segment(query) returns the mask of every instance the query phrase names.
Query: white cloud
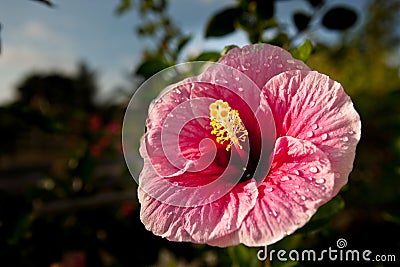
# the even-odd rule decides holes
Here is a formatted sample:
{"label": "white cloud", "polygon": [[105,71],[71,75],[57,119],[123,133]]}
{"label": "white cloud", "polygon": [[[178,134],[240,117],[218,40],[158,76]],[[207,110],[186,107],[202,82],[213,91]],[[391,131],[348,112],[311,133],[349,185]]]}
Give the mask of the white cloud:
{"label": "white cloud", "polygon": [[35,71],[56,71],[73,72],[76,61],[73,54],[68,37],[59,33],[47,26],[37,21],[29,21],[24,24],[18,29],[12,32],[12,34],[4,40],[2,53],[0,60],[0,79],[2,82],[0,85],[0,104],[8,102],[13,99],[15,86],[28,72]]}

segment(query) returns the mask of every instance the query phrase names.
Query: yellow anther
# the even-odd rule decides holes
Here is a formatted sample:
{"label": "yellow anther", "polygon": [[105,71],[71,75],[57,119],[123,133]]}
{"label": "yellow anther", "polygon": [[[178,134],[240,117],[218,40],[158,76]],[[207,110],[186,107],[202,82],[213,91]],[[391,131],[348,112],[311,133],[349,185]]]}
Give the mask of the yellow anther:
{"label": "yellow anther", "polygon": [[210,113],[210,124],[213,128],[210,134],[216,135],[216,142],[222,144],[226,141],[230,141],[225,150],[229,151],[233,144],[242,149],[242,145],[238,142],[244,142],[248,134],[247,130],[246,130],[237,110],[232,109],[227,102],[221,100],[217,100],[209,105]]}

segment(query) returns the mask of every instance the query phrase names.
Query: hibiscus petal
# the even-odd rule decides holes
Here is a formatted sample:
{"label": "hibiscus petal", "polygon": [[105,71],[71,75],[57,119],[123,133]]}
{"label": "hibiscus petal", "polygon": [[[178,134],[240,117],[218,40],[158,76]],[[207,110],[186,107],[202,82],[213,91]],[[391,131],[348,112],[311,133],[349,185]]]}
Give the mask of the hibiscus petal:
{"label": "hibiscus petal", "polygon": [[296,139],[291,137],[286,136],[278,138],[275,149],[275,156],[272,168],[268,177],[258,188],[259,192],[259,196],[256,204],[245,219],[239,231],[240,242],[249,246],[259,246],[271,244],[290,234],[307,222],[315,212],[318,207],[331,199],[331,194],[334,184],[334,176],[329,159],[325,153],[309,141]]}
{"label": "hibiscus petal", "polygon": [[[191,207],[181,207],[162,202],[148,195],[139,186],[139,200],[142,206],[140,216],[142,221],[146,228],[155,234],[166,238],[172,241],[189,241],[195,243],[207,243],[211,240],[220,239],[231,233],[236,231],[240,226],[247,213],[254,207],[257,197],[257,188],[254,180],[250,180],[236,185],[230,192],[214,202],[199,206]],[[187,198],[196,197],[192,194],[187,194]],[[226,243],[227,247],[238,243]],[[147,171],[147,175],[152,174]]]}
{"label": "hibiscus petal", "polygon": [[267,44],[256,44],[252,45],[248,45],[241,48],[235,48],[231,50],[217,62],[219,63],[230,66],[246,74],[250,79],[254,81],[257,86],[261,89],[266,83],[266,82],[276,75],[289,70],[309,70],[309,67],[303,62],[293,58],[289,52],[279,47]]}
{"label": "hibiscus petal", "polygon": [[300,139],[309,141],[316,145],[319,149],[326,153],[332,166],[332,170],[335,174],[335,184],[332,192],[332,196],[337,194],[342,186],[347,183],[348,176],[352,169],[355,154],[356,146],[360,138],[361,126],[360,117],[354,108],[351,100],[339,83],[332,80],[327,76],[314,71],[288,71],[272,78],[263,88],[264,99],[273,112],[276,125],[277,136],[291,136]]}

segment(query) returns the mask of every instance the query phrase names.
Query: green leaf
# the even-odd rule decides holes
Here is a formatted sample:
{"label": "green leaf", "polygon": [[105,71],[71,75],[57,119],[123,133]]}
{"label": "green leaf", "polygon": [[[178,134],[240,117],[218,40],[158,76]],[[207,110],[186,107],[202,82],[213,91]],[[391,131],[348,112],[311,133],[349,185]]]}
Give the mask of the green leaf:
{"label": "green leaf", "polygon": [[121,0],[120,3],[116,9],[115,12],[120,15],[121,14],[129,10],[132,6],[131,0]]}
{"label": "green leaf", "polygon": [[191,60],[193,61],[211,61],[215,62],[221,57],[221,53],[213,51],[207,51],[205,52],[204,52],[195,58]]}
{"label": "green leaf", "polygon": [[230,50],[234,48],[238,48],[238,46],[236,45],[227,45],[229,46],[225,46],[221,53],[221,56],[223,56],[227,54]]}
{"label": "green leaf", "polygon": [[258,248],[248,247],[247,247],[243,245],[237,245],[239,246],[235,246],[229,247],[227,248],[229,256],[232,261],[232,266],[237,267],[243,266],[254,267],[260,267],[262,266],[262,262],[258,260],[257,255]]}
{"label": "green leaf", "polygon": [[150,78],[151,76],[164,69],[171,66],[172,65],[164,60],[155,58],[156,59],[151,59],[144,62],[136,69],[136,74],[142,76],[146,79]]}
{"label": "green leaf", "polygon": [[313,48],[310,40],[306,40],[303,44],[296,48],[290,51],[293,57],[295,58],[303,61],[306,62],[310,56],[313,50]]}
{"label": "green leaf", "polygon": [[185,47],[187,43],[191,40],[192,36],[188,35],[187,36],[183,36],[183,37],[179,39],[177,46],[177,53],[178,53]]}
{"label": "green leaf", "polygon": [[318,230],[323,227],[336,215],[345,208],[345,203],[343,199],[340,195],[337,195],[337,196],[319,208],[317,211],[306,225],[302,228],[297,231],[297,233],[304,233],[312,231]]}
{"label": "green leaf", "polygon": [[233,7],[235,8],[229,8],[219,12],[213,15],[207,24],[205,33],[205,37],[218,37],[226,35],[235,31],[235,22],[242,12],[243,11],[239,8]]}
{"label": "green leaf", "polygon": [[335,7],[326,12],[322,19],[322,23],[327,29],[334,30],[345,30],[353,26],[357,20],[357,15],[353,10],[346,7]]}

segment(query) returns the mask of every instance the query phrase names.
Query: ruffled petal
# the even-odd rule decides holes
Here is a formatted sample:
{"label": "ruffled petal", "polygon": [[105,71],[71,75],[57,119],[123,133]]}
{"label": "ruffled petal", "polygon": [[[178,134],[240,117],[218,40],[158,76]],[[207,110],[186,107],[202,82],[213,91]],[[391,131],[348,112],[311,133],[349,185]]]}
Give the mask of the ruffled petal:
{"label": "ruffled petal", "polygon": [[[254,207],[257,197],[258,191],[254,180],[250,180],[246,182],[238,184],[228,193],[216,201],[205,205],[190,207],[181,207],[162,202],[152,197],[139,188],[139,200],[142,206],[140,216],[141,220],[147,229],[151,231],[155,234],[166,238],[172,241],[187,241],[195,243],[208,243],[214,240],[220,239],[221,246],[229,246],[239,244],[233,239],[225,239],[224,237],[236,231],[240,226],[243,220],[250,210]],[[186,198],[197,197],[192,194],[187,194]]]}
{"label": "ruffled petal", "polygon": [[348,176],[352,169],[357,144],[360,138],[361,128],[360,117],[354,108],[351,100],[339,83],[332,80],[327,76],[314,71],[289,71],[273,77],[264,87],[263,90],[264,97],[262,99],[266,101],[273,113],[276,125],[277,136],[291,136],[300,139],[310,141],[326,154],[332,166],[332,170],[335,174],[335,184],[332,192],[332,196],[337,194],[342,186],[347,183]]}
{"label": "ruffled petal", "polygon": [[309,141],[296,139],[291,137],[286,136],[278,138],[275,149],[275,155],[271,171],[267,179],[258,187],[259,195],[257,202],[254,208],[245,219],[239,231],[240,242],[249,246],[259,246],[272,244],[301,227],[309,220],[319,206],[330,200],[334,184],[334,176],[331,165],[326,153],[325,153]]}
{"label": "ruffled petal", "polygon": [[254,81],[257,86],[261,89],[266,83],[266,82],[276,75],[289,70],[309,70],[309,67],[303,62],[293,58],[289,52],[279,47],[267,44],[254,44],[252,45],[248,45],[241,48],[235,48],[231,50],[223,57],[218,61],[219,63],[230,66],[246,74],[250,79]]}

